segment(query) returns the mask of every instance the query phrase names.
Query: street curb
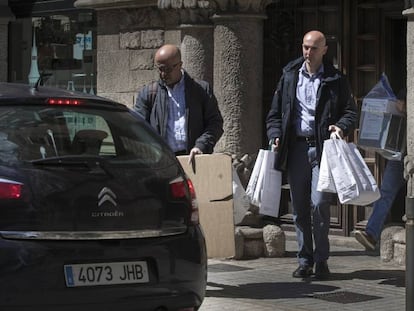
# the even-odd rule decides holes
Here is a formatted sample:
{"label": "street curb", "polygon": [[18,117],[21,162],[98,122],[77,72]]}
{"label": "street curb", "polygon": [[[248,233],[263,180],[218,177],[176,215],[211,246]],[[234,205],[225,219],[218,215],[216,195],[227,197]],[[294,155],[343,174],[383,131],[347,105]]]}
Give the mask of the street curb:
{"label": "street curb", "polygon": [[[332,246],[343,247],[360,250],[365,250],[365,248],[357,241],[356,241],[354,237],[345,237],[341,236],[329,235],[329,239],[331,247]],[[292,231],[285,231],[286,240],[292,241],[296,241],[296,233]]]}

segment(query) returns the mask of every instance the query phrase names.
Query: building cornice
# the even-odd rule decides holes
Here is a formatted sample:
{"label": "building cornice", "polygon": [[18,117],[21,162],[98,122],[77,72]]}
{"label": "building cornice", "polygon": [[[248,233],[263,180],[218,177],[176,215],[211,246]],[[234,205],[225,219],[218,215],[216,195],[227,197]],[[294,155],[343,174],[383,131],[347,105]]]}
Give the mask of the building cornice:
{"label": "building cornice", "polygon": [[134,8],[157,7],[159,1],[155,0],[76,0],[74,4],[75,7],[81,9],[93,9],[97,10],[108,9],[117,9]]}
{"label": "building cornice", "polygon": [[228,12],[249,12],[260,13],[264,11],[267,5],[273,2],[276,2],[276,0],[183,0],[179,1],[163,0],[158,0],[158,7],[161,9],[209,9],[217,11]]}
{"label": "building cornice", "polygon": [[74,4],[76,8],[93,9],[99,10],[102,9],[125,8],[133,8],[156,7],[167,10],[170,9],[205,9],[209,11],[221,12],[244,13],[262,13],[270,3],[280,1],[278,0],[77,0]]}

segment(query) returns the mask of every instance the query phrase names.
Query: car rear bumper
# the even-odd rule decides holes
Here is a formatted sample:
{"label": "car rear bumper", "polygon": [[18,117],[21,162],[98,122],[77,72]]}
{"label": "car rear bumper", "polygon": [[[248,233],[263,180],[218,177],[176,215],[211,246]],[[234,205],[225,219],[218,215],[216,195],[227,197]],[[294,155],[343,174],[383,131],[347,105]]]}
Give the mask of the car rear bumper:
{"label": "car rear bumper", "polygon": [[[119,311],[152,310],[165,306],[167,310],[200,305],[204,299],[207,277],[207,261],[204,237],[199,227],[190,227],[186,233],[180,235],[148,239],[109,240],[95,241],[55,241],[33,240],[12,240],[0,239],[0,310],[52,310],[56,311],[65,310],[115,310]],[[70,288],[66,287],[63,266],[69,264],[108,262],[137,261],[136,260],[148,262],[149,282],[141,284],[87,286]]]}

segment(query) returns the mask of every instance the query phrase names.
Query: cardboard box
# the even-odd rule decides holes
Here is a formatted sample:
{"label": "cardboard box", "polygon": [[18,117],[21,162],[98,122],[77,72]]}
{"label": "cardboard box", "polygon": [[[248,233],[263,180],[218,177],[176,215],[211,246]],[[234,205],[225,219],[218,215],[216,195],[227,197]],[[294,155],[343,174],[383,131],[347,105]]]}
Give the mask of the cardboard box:
{"label": "cardboard box", "polygon": [[365,149],[370,149],[382,154],[385,158],[390,159],[400,160],[406,145],[406,117],[397,110],[396,101],[384,99],[364,98],[361,111],[358,142],[358,146]]}
{"label": "cardboard box", "polygon": [[207,254],[208,258],[226,258],[235,256],[235,229],[234,224],[233,201],[232,166],[232,161],[230,155],[220,154],[213,154],[209,155],[197,155],[195,158],[195,163],[194,167],[188,164],[188,156],[177,156],[186,173],[193,183],[199,208],[200,223],[204,232],[206,240]]}

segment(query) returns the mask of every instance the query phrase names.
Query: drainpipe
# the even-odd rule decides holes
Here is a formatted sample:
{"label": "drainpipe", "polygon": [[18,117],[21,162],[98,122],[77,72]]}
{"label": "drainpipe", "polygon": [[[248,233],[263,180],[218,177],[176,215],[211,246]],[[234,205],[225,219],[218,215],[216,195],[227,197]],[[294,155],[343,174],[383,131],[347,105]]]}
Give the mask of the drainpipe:
{"label": "drainpipe", "polygon": [[414,310],[414,196],[406,196],[406,218],[407,218],[405,226],[406,230],[406,311],[410,311]]}

